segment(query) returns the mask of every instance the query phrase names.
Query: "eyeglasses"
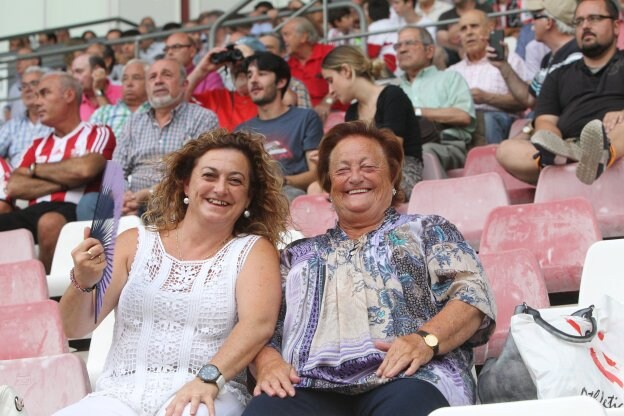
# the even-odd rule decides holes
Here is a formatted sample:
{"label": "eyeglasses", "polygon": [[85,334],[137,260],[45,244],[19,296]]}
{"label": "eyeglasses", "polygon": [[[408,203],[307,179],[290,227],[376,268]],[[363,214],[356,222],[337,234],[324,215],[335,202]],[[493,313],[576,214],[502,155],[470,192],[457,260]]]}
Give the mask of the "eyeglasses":
{"label": "eyeglasses", "polygon": [[163,50],[166,54],[169,50],[173,50],[176,51],[183,48],[189,47],[193,46],[190,44],[172,44],[174,45],[165,46],[163,49]]}
{"label": "eyeglasses", "polygon": [[39,84],[39,80],[35,80],[27,83],[22,83],[19,87],[19,91],[23,91],[24,90],[28,87],[30,89],[35,89]]}
{"label": "eyeglasses", "polygon": [[425,46],[429,45],[418,40],[406,40],[404,41],[397,42],[393,44],[393,48],[396,52],[397,51],[403,46],[415,46],[421,44]]}
{"label": "eyeglasses", "polygon": [[579,17],[575,18],[572,22],[572,25],[576,27],[581,27],[587,21],[589,25],[593,25],[601,22],[606,19],[610,19],[614,20],[615,18],[612,16],[606,15],[592,14],[585,17]]}
{"label": "eyeglasses", "polygon": [[551,17],[545,14],[539,13],[532,13],[532,18],[533,20],[544,19],[550,19]]}

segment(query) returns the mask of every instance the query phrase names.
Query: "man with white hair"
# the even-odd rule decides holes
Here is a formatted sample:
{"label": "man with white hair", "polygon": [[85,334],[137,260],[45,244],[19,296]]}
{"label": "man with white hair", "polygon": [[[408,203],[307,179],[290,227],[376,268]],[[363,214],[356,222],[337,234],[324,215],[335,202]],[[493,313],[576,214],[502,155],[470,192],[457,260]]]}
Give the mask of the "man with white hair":
{"label": "man with white hair", "polygon": [[140,214],[150,194],[150,189],[160,181],[159,164],[164,156],[180,148],[187,141],[198,136],[203,132],[217,128],[219,123],[214,113],[195,104],[191,104],[183,100],[188,83],[184,67],[174,59],[161,59],[152,64],[147,73],[147,95],[150,106],[148,111],[134,114],[129,118],[119,138],[119,144],[115,151],[114,158],[122,166],[127,183],[127,189],[123,209],[124,214]]}
{"label": "man with white hair", "polygon": [[96,126],[81,121],[79,112],[82,90],[80,83],[70,75],[62,72],[53,72],[43,76],[37,85],[36,110],[42,124],[52,127],[53,132],[44,137],[36,138],[24,154],[18,167],[11,173],[6,189],[9,198],[29,200],[29,206],[24,209],[0,215],[0,231],[26,228],[32,233],[39,246],[39,257],[48,272],[49,271],[57,239],[64,224],[76,220],[76,205],[85,192],[96,192],[100,187],[97,179],[105,167],[106,160],[111,158],[115,144],[115,138],[110,128],[103,126]]}
{"label": "man with white hair", "polygon": [[110,126],[117,137],[120,137],[127,119],[136,112],[143,112],[149,110],[149,104],[147,100],[146,85],[146,74],[149,68],[149,62],[138,59],[133,59],[124,66],[122,74],[122,97],[117,104],[103,106],[97,109],[90,118],[90,122],[97,124],[102,124]]}

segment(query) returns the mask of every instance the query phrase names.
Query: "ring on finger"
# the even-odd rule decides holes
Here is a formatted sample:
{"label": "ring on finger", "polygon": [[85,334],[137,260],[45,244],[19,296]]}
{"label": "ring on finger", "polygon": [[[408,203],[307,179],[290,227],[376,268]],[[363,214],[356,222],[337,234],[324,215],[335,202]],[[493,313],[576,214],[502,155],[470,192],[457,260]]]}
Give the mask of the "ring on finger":
{"label": "ring on finger", "polygon": [[93,253],[91,248],[87,250],[87,254],[93,258]]}
{"label": "ring on finger", "polygon": [[98,257],[97,255],[98,260],[98,264],[102,263],[103,262],[103,258],[101,253]]}

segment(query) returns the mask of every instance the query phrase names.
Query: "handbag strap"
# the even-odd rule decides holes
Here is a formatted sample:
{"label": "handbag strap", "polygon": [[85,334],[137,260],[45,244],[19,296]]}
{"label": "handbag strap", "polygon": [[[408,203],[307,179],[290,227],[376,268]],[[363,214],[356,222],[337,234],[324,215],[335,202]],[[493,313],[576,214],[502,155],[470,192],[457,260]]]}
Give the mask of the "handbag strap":
{"label": "handbag strap", "polygon": [[535,323],[548,332],[557,337],[563,340],[574,343],[583,343],[590,342],[595,336],[597,332],[597,324],[596,320],[593,316],[594,305],[579,310],[573,313],[572,316],[580,317],[590,321],[592,325],[592,330],[584,335],[572,335],[558,329],[543,319],[539,311],[523,303],[515,308],[514,314],[526,314],[531,315],[534,319]]}

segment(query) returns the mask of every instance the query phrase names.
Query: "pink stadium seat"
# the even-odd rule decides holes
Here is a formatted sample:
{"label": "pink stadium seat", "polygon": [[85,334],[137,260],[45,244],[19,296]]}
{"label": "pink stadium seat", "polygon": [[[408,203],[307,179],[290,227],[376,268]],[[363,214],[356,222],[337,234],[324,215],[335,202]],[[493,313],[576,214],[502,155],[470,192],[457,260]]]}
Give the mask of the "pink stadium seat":
{"label": "pink stadium seat", "polygon": [[516,136],[521,133],[523,128],[530,122],[531,122],[531,119],[523,118],[514,121],[511,126],[510,129],[508,137],[510,139]]}
{"label": "pink stadium seat", "polygon": [[443,169],[437,156],[431,153],[427,152],[423,152],[422,156],[424,167],[423,165],[422,179],[424,180],[443,179],[447,177],[446,173]]}
{"label": "pink stadium seat", "polygon": [[496,301],[497,311],[496,328],[487,345],[475,349],[475,364],[483,364],[487,358],[499,356],[510,328],[510,320],[516,306],[525,302],[529,305],[536,308],[550,307],[547,290],[541,268],[535,256],[528,249],[517,249],[513,250],[479,255]]}
{"label": "pink stadium seat", "polygon": [[329,130],[336,125],[344,122],[345,120],[345,112],[343,111],[334,111],[330,112],[326,119],[323,128],[324,126],[324,130],[325,134]]}
{"label": "pink stadium seat", "polygon": [[485,221],[488,214],[493,208],[509,205],[509,200],[501,177],[497,173],[492,172],[466,177],[424,181],[418,183],[414,186],[408,206],[408,214],[437,214],[443,216],[457,226],[465,238],[474,248],[478,250]]}
{"label": "pink stadium seat", "polygon": [[21,262],[0,264],[0,306],[36,302],[45,300],[49,298],[44,266],[39,260],[26,260]]}
{"label": "pink stadium seat", "polygon": [[490,145],[480,146],[473,148],[468,152],[465,164],[463,176],[467,176],[489,172],[495,172],[499,173],[505,184],[510,201],[513,204],[528,203],[533,202],[535,187],[519,180],[508,173],[498,162],[495,155],[498,145],[494,144]]}
{"label": "pink stadium seat", "polygon": [[29,230],[23,229],[18,229],[16,230],[6,231],[0,232],[0,263],[15,262],[26,260],[35,259],[36,257],[33,237]]}
{"label": "pink stadium seat", "polygon": [[535,202],[542,202],[575,197],[583,197],[590,201],[594,209],[603,238],[624,237],[624,159],[620,159],[602,174],[600,178],[591,185],[587,185],[580,182],[575,175],[576,163],[562,166],[549,166],[540,173],[535,196]]}
{"label": "pink stadium seat", "polygon": [[493,209],[487,218],[481,241],[480,253],[490,253],[520,248],[526,248],[536,256],[542,269],[549,293],[575,291],[579,290],[580,281],[584,259],[588,249],[593,243],[602,239],[591,203],[582,197],[564,200],[502,207]]}
{"label": "pink stadium seat", "polygon": [[290,210],[293,226],[307,237],[311,237],[325,233],[327,229],[333,228],[337,220],[337,216],[331,203],[329,202],[327,194],[319,194],[315,195],[303,195],[296,198],[291,202]]}
{"label": "pink stadium seat", "polygon": [[75,354],[65,353],[57,355],[0,361],[0,385],[7,384],[14,388],[24,401],[24,410],[30,416],[48,416],[65,407],[78,401],[91,391],[85,365],[81,358]]}
{"label": "pink stadium seat", "polygon": [[68,352],[68,345],[62,326],[58,304],[50,299],[45,301],[16,305],[0,306],[0,360],[9,360],[58,354]]}

